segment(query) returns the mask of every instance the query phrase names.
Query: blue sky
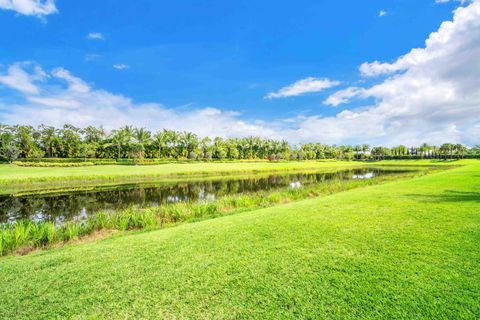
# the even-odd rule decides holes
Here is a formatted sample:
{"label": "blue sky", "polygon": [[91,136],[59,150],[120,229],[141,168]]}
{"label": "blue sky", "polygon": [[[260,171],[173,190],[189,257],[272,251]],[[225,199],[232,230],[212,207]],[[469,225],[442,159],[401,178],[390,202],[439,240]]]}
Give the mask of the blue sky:
{"label": "blue sky", "polygon": [[[444,119],[444,128],[413,132],[408,138],[388,129],[400,125],[392,119],[382,120],[374,133],[365,130],[357,132],[358,123],[352,123],[352,136],[347,133],[337,134],[335,126],[349,127],[349,123],[331,123],[342,111],[359,113],[368,108],[380,108],[387,98],[380,93],[354,94],[334,105],[326,103],[329,96],[347,88],[372,89],[398,76],[397,72],[410,72],[410,66],[372,75],[358,69],[362,64],[376,61],[393,64],[414,48],[424,48],[430,33],[438,31],[442,22],[454,19],[452,11],[461,6],[474,7],[479,2],[421,0],[357,1],[170,1],[138,0],[134,1],[98,0],[67,1],[0,0],[0,29],[4,30],[0,39],[0,122],[23,122],[37,125],[39,120],[60,126],[62,121],[70,121],[79,125],[92,124],[114,127],[132,118],[133,124],[158,129],[165,126],[181,130],[191,130],[202,135],[211,134],[226,136],[256,134],[299,141],[314,139],[332,143],[353,143],[361,140],[390,144],[406,138],[414,144],[424,136],[434,142],[444,139],[473,143],[464,137],[477,129],[478,122],[467,123],[471,131],[438,137],[438,131],[454,128],[459,131],[460,122],[450,123]],[[30,91],[13,86],[12,66],[16,66],[38,90]],[[85,84],[89,92],[75,92],[71,87],[72,79]],[[219,129],[206,130],[199,122],[219,121]],[[94,104],[97,110],[104,108],[106,112],[92,113],[86,103]],[[110,108],[115,108],[119,121],[108,118]],[[326,126],[324,135],[319,133]]]}

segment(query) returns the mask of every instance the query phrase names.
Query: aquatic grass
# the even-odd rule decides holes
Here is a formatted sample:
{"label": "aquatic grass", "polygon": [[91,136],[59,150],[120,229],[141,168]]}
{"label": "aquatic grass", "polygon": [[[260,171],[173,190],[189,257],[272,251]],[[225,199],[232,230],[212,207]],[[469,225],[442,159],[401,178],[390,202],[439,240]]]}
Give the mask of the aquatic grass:
{"label": "aquatic grass", "polygon": [[329,180],[319,184],[306,185],[300,188],[288,188],[272,191],[265,190],[246,194],[229,195],[210,202],[188,202],[170,203],[156,207],[144,208],[132,207],[123,210],[109,211],[101,211],[89,216],[84,221],[71,221],[59,226],[50,221],[33,222],[29,221],[18,221],[13,224],[6,224],[0,227],[0,255],[6,255],[23,248],[38,248],[47,247],[60,242],[68,242],[104,230],[114,230],[125,231],[137,229],[156,228],[183,222],[194,221],[207,218],[231,214],[242,211],[271,206],[276,204],[289,202],[331,194],[364,186],[372,185],[394,180],[426,174],[426,170],[418,172],[409,172],[396,175],[381,176],[371,179],[347,180],[337,179]]}
{"label": "aquatic grass", "polygon": [[217,203],[213,203],[198,204],[200,205],[192,206],[193,217],[201,217],[213,215],[218,213],[218,210]]}
{"label": "aquatic grass", "polygon": [[77,239],[82,236],[89,233],[87,231],[88,226],[85,224],[74,222],[68,222],[62,227],[60,231],[61,235],[59,238],[60,238],[65,242],[71,241]]}
{"label": "aquatic grass", "polygon": [[0,231],[1,232],[0,237],[0,253],[3,255],[9,254],[11,252],[15,249],[14,241],[14,237],[12,231],[12,226],[8,225],[7,226],[3,226]]}
{"label": "aquatic grass", "polygon": [[281,203],[286,197],[287,199],[287,195],[286,195],[281,192],[273,192],[271,193],[265,197],[265,201],[268,206],[268,204],[272,204]]}
{"label": "aquatic grass", "polygon": [[92,228],[92,230],[98,231],[104,229],[109,229],[113,228],[113,222],[110,218],[108,212],[104,211],[100,211],[90,217],[88,221]]}
{"label": "aquatic grass", "polygon": [[57,238],[58,232],[54,222],[48,221],[41,221],[32,225],[31,232],[31,236],[30,238],[34,247],[41,247],[53,244]]}
{"label": "aquatic grass", "polygon": [[151,210],[146,210],[144,209],[140,210],[133,207],[122,211],[110,213],[110,218],[114,220],[114,225],[118,230],[123,231],[135,229],[141,229],[149,227],[158,225],[157,220],[155,216]]}
{"label": "aquatic grass", "polygon": [[14,224],[13,227],[14,241],[15,239],[14,245],[16,248],[20,247],[26,243],[28,242],[28,237],[30,233],[30,229],[32,228],[32,222],[27,220],[26,222],[25,220]]}

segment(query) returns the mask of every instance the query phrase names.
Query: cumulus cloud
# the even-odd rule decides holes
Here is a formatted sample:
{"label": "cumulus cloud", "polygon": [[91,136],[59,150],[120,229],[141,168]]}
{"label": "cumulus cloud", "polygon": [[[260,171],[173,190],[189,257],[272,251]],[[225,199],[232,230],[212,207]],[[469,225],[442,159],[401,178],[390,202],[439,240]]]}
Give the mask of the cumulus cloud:
{"label": "cumulus cloud", "polygon": [[327,98],[323,103],[327,105],[336,106],[341,105],[339,104],[349,103],[352,98],[362,96],[362,95],[365,91],[365,89],[357,87],[348,87],[348,88],[340,90],[334,93]]}
{"label": "cumulus cloud", "polygon": [[157,103],[136,103],[130,98],[103,90],[94,88],[64,68],[56,68],[47,74],[38,66],[34,66],[29,63],[17,63],[9,67],[5,75],[1,75],[0,80],[8,89],[15,90],[23,95],[22,100],[14,104],[7,104],[0,100],[0,122],[14,124],[27,124],[36,125],[45,124],[59,126],[69,123],[79,126],[96,125],[102,125],[108,129],[112,129],[129,124],[154,130],[160,130],[164,128],[192,131],[202,136],[224,136],[222,137],[257,135],[280,138],[279,130],[260,121],[245,121],[240,119],[237,112],[221,110],[213,107],[195,108],[169,108]]}
{"label": "cumulus cloud", "polygon": [[59,79],[65,80],[68,85],[68,90],[73,92],[82,93],[87,93],[90,91],[90,87],[81,79],[72,75],[69,71],[63,68],[56,68],[51,72],[52,76],[53,76]]}
{"label": "cumulus cloud", "polygon": [[[39,94],[39,89],[35,83],[36,82],[44,80],[47,76],[40,66],[32,66],[32,64],[28,62],[19,62],[10,66],[5,73],[0,73],[0,84],[8,88],[16,90],[26,94]],[[30,68],[32,72],[27,72],[25,68]]]}
{"label": "cumulus cloud", "polygon": [[30,16],[43,17],[47,15],[53,14],[58,12],[55,4],[55,0],[0,0],[0,9],[11,10],[17,12],[18,14]]}
{"label": "cumulus cloud", "polygon": [[87,39],[96,40],[104,40],[104,35],[102,33],[96,32],[92,32],[88,34],[87,35]]}
{"label": "cumulus cloud", "polygon": [[[425,43],[425,47],[415,49],[391,63],[383,63],[376,61],[372,63],[364,63],[360,68],[362,74],[366,76],[383,75],[388,77],[370,88],[360,89],[346,89],[333,94],[326,101],[333,105],[348,101],[353,97],[373,97],[377,104],[356,112],[358,116],[344,124],[349,128],[359,128],[375,124],[378,130],[370,139],[384,141],[390,143],[419,143],[423,141],[437,143],[446,141],[461,142],[473,144],[480,141],[478,130],[480,123],[480,93],[477,89],[480,85],[480,64],[478,58],[480,54],[480,1],[476,1],[467,7],[456,8],[452,21],[443,22],[438,31],[431,33]],[[363,122],[366,118],[370,122]],[[336,123],[343,122],[337,119]]]}
{"label": "cumulus cloud", "polygon": [[299,80],[292,84],[288,86],[282,88],[276,92],[272,92],[267,94],[265,98],[268,99],[278,98],[282,98],[302,95],[308,93],[319,92],[332,87],[340,85],[340,82],[324,78],[309,77],[304,79]]}

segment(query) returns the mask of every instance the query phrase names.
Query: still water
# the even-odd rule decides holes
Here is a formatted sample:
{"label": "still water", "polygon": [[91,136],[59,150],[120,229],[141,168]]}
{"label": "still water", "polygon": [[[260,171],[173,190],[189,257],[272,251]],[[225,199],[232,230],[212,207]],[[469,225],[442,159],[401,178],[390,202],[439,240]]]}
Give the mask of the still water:
{"label": "still water", "polygon": [[108,209],[123,209],[133,205],[141,207],[155,206],[167,203],[198,201],[213,201],[217,198],[222,196],[260,191],[290,188],[295,189],[308,185],[324,183],[332,180],[371,179],[379,176],[399,174],[406,171],[396,170],[386,170],[375,168],[361,168],[334,172],[300,173],[287,173],[227,179],[210,179],[169,183],[151,183],[125,184],[106,188],[104,187],[93,188],[86,191],[75,191],[62,193],[18,196],[14,195],[0,196],[0,223],[11,222],[20,219],[65,221],[84,217],[97,211]]}

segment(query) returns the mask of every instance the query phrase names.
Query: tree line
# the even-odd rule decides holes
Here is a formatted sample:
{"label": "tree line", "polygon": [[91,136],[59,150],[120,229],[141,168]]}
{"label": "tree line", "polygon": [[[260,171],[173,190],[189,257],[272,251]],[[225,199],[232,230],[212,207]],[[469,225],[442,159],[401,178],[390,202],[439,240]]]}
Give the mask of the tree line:
{"label": "tree line", "polygon": [[180,132],[166,129],[154,132],[141,128],[127,126],[108,132],[104,128],[91,126],[80,128],[67,124],[60,128],[42,125],[37,128],[26,125],[9,126],[0,124],[0,159],[11,162],[18,159],[64,158],[93,159],[176,159],[208,160],[213,159],[223,160],[250,159],[292,160],[339,159],[349,160],[364,159],[441,158],[448,159],[480,156],[480,146],[469,148],[461,144],[446,143],[440,146],[424,144],[417,147],[398,146],[391,148],[380,146],[371,147],[367,145],[330,145],[319,143],[308,143],[297,145],[291,145],[285,140],[267,139],[253,136],[249,137],[224,139],[220,137],[211,138],[207,137],[202,138],[191,132]]}

